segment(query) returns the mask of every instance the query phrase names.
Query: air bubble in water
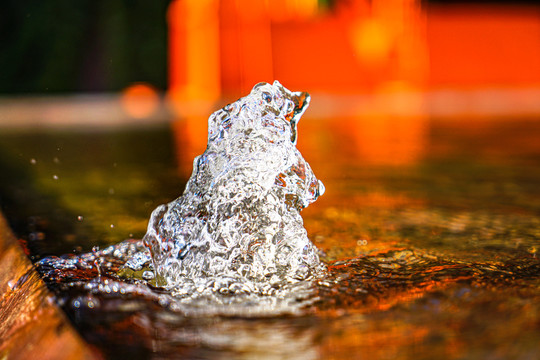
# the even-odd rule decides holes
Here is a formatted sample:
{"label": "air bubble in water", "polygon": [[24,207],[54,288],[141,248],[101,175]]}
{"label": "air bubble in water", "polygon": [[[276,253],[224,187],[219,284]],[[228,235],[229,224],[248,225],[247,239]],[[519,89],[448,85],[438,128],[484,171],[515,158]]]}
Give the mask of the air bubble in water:
{"label": "air bubble in water", "polygon": [[142,275],[142,278],[146,280],[150,280],[154,279],[155,276],[153,272],[146,270],[148,271],[144,271]]}

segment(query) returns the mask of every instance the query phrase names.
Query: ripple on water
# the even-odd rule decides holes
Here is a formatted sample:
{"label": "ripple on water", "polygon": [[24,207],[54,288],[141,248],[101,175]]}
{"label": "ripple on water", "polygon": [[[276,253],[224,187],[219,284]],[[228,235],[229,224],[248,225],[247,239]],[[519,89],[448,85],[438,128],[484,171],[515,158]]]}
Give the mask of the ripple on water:
{"label": "ripple on water", "polygon": [[[396,304],[415,300],[428,293],[464,284],[470,287],[512,287],[522,281],[537,279],[540,269],[539,261],[531,257],[502,262],[464,262],[447,260],[412,249],[396,249],[330,264],[325,275],[309,280],[287,284],[280,284],[280,289],[271,286],[254,291],[244,291],[234,286],[225,291],[227,279],[215,279],[216,286],[212,288],[203,288],[193,284],[194,293],[178,294],[156,285],[154,279],[145,279],[142,275],[146,271],[143,267],[137,272],[127,273],[121,270],[126,261],[145,249],[141,240],[127,240],[119,244],[87,254],[45,258],[36,264],[45,281],[56,292],[62,304],[72,304],[73,308],[79,308],[86,302],[79,300],[89,293],[96,298],[87,301],[96,304],[87,308],[98,308],[100,303],[115,300],[135,300],[146,308],[150,302],[183,316],[212,316],[216,315],[253,317],[289,314],[297,315],[335,310],[363,312],[388,308]],[[74,299],[81,305],[73,306]],[[132,305],[122,305],[129,310]],[[101,264],[99,272],[95,264]],[[114,303],[121,310],[120,303]]]}

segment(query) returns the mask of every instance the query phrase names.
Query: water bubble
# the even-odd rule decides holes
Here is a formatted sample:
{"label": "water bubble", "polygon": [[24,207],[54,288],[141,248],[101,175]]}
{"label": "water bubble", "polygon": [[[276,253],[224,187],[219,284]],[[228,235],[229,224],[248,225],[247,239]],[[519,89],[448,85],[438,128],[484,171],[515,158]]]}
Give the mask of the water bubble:
{"label": "water bubble", "polygon": [[79,215],[78,217],[77,215],[77,220],[79,221],[83,221],[83,216]]}
{"label": "water bubble", "polygon": [[109,187],[108,192],[110,195],[114,195],[115,193],[115,192],[114,188],[110,188]]}
{"label": "water bubble", "polygon": [[54,180],[58,180],[59,179],[58,174],[57,176],[56,174],[52,176]]}
{"label": "water bubble", "polygon": [[59,164],[60,162],[59,158],[58,157],[54,157],[53,160],[54,163]]}
{"label": "water bubble", "polygon": [[101,277],[102,275],[101,262],[100,258],[96,258],[98,259],[94,260],[94,266],[96,269],[98,273],[98,277]]}
{"label": "water bubble", "polygon": [[40,231],[33,231],[28,235],[28,239],[33,241],[38,240],[40,241],[45,240],[45,233]]}
{"label": "water bubble", "polygon": [[165,307],[169,305],[170,302],[171,301],[165,298],[160,298],[159,300],[159,304],[163,307]]}
{"label": "water bubble", "polygon": [[142,275],[142,278],[146,280],[150,280],[154,279],[155,276],[153,272],[151,271],[144,271]]}
{"label": "water bubble", "polygon": [[84,296],[79,296],[75,298],[71,301],[71,304],[72,308],[77,309],[81,309],[85,308],[90,309],[94,309],[100,306],[100,303],[98,299],[91,295],[86,295]]}
{"label": "water bubble", "polygon": [[35,158],[31,158],[33,159],[30,159],[30,163],[33,165],[34,165],[38,162],[37,161]]}

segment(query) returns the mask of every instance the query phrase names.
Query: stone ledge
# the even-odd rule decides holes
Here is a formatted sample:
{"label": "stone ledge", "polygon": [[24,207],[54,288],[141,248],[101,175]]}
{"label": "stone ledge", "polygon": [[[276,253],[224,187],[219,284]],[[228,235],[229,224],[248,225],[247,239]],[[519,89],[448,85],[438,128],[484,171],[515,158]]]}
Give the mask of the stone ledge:
{"label": "stone ledge", "polygon": [[0,265],[2,269],[0,273],[0,359],[95,359],[100,358],[98,354],[93,352],[77,333],[59,308],[55,305],[53,297],[20,247],[2,215],[0,213]]}

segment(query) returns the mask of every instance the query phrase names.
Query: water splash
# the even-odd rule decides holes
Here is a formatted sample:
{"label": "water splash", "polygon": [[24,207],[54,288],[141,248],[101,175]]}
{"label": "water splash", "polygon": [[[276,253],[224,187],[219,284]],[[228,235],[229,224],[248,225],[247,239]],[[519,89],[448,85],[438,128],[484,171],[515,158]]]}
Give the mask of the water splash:
{"label": "water splash", "polygon": [[183,195],[171,203],[157,207],[152,214],[144,241],[150,252],[137,255],[126,264],[126,268],[139,272],[151,259],[157,284],[168,287],[177,295],[197,294],[197,289],[210,289],[221,292],[262,293],[268,286],[278,290],[286,285],[311,278],[321,272],[324,268],[317,254],[317,250],[308,238],[299,212],[314,201],[324,192],[324,188],[296,147],[297,123],[309,104],[310,96],[303,92],[291,92],[275,81],[273,85],[261,83],[255,86],[249,95],[227,106],[211,115],[208,122],[208,144],[205,152],[194,160],[193,172]]}

